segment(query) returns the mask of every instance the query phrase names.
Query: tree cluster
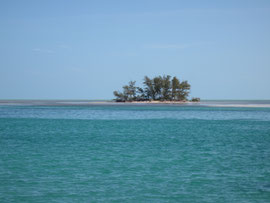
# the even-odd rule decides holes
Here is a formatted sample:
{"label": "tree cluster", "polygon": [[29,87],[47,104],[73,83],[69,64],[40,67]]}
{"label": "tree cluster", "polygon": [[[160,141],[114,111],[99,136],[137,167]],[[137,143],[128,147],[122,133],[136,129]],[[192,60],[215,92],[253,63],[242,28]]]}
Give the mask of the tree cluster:
{"label": "tree cluster", "polygon": [[186,81],[180,82],[178,78],[176,77],[171,78],[169,75],[159,76],[152,78],[145,76],[143,80],[143,88],[135,86],[136,81],[130,81],[127,85],[123,86],[123,92],[115,91],[113,93],[116,98],[115,100],[119,102],[132,101],[149,101],[153,100],[164,101],[186,101],[189,94],[190,84]]}

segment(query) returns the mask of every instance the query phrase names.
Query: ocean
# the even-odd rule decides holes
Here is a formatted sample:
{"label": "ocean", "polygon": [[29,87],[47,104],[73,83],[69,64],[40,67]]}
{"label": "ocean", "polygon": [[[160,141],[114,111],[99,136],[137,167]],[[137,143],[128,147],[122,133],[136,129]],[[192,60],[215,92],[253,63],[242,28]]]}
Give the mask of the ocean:
{"label": "ocean", "polygon": [[36,104],[24,102],[18,103],[9,101],[10,105],[0,105],[0,202],[155,202],[270,202],[270,108],[245,107],[196,105],[127,105],[99,104],[85,105],[78,103],[71,105],[59,105],[40,103]]}

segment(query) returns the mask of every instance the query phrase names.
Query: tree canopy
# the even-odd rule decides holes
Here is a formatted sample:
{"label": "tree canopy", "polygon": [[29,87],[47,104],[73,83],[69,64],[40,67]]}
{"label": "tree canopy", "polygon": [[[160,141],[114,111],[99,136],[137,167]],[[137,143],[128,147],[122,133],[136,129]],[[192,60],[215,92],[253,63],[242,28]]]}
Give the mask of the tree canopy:
{"label": "tree canopy", "polygon": [[181,81],[176,77],[171,78],[171,76],[167,75],[157,76],[151,79],[147,76],[144,77],[143,82],[143,87],[136,87],[136,81],[131,81],[126,85],[123,86],[123,92],[115,91],[113,93],[116,98],[115,100],[120,102],[131,101],[149,101],[153,100],[164,101],[186,101],[189,95],[190,89],[190,84],[186,81],[179,82]]}

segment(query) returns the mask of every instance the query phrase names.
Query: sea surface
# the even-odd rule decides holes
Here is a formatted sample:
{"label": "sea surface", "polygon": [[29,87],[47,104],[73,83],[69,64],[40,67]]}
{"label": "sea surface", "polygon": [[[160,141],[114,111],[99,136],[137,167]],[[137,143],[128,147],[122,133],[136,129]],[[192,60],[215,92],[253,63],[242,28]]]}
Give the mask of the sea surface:
{"label": "sea surface", "polygon": [[270,108],[236,107],[212,107],[201,105],[102,105],[47,105],[19,104],[14,102],[10,105],[0,105],[0,202],[139,202],[270,202]]}

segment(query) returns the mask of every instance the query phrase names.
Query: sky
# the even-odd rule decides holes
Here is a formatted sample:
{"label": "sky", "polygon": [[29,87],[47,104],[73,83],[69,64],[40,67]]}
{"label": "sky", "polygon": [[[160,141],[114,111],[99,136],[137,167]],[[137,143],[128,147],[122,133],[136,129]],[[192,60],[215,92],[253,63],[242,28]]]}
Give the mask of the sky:
{"label": "sky", "polygon": [[0,0],[0,99],[113,99],[113,90],[119,90],[131,80],[136,80],[138,86],[142,86],[142,80],[145,75],[152,77],[165,74],[178,77],[181,81],[186,80],[191,84],[191,90],[190,97],[199,97],[203,99],[270,99],[270,0],[264,0],[127,0],[34,0]]}

